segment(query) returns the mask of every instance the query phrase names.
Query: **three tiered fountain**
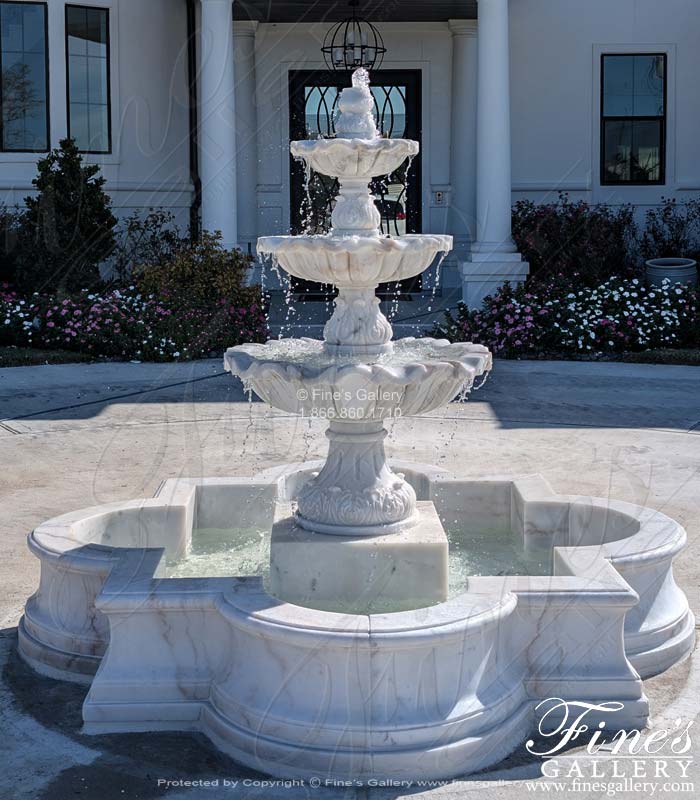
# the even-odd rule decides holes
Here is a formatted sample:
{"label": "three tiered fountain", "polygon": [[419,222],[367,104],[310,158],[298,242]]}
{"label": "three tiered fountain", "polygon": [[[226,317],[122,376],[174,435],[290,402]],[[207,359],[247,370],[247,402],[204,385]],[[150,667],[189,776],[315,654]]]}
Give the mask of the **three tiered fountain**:
{"label": "three tiered fountain", "polygon": [[661,672],[687,655],[693,645],[694,618],[673,577],[672,564],[687,538],[679,523],[651,509],[609,500],[555,494],[540,476],[465,479],[428,465],[387,462],[384,449],[385,423],[400,416],[423,415],[465,395],[493,366],[485,347],[429,339],[392,341],[392,329],[375,296],[376,285],[415,276],[452,248],[451,237],[432,235],[382,237],[368,180],[390,173],[419,150],[415,142],[378,137],[366,72],[359,71],[341,97],[336,138],[292,143],[292,153],[313,169],[341,180],[329,236],[263,237],[258,248],[295,277],[335,284],[340,292],[321,341],[300,338],[232,348],[225,354],[226,367],[271,406],[289,413],[327,420],[330,445],[326,461],[283,465],[253,477],[165,480],[155,498],[100,506],[55,518],[30,533],[29,546],[41,562],[41,586],[27,603],[19,628],[19,652],[41,674],[91,685],[82,712],[87,733],[172,730],[203,731],[220,748],[247,765],[278,776],[337,781],[444,779],[478,770],[498,762],[524,742],[542,714],[560,719],[568,701],[585,705],[588,729],[642,728],[649,713],[641,679]]}
{"label": "three tiered fountain", "polygon": [[452,236],[408,235],[392,238],[380,235],[380,216],[368,187],[370,179],[391,173],[419,151],[415,141],[381,138],[376,130],[367,71],[355,71],[352,87],[341,92],[335,138],[293,142],[290,151],[311,169],[341,181],[329,235],[263,237],[258,242],[258,255],[271,257],[291,276],[336,285],[339,291],[334,312],[324,329],[324,340],[300,339],[234,347],[225,354],[226,369],[241,377],[249,389],[276,408],[296,414],[328,420],[329,453],[324,467],[297,493],[295,513],[280,508],[272,534],[270,588],[279,599],[326,609],[363,610],[397,610],[427,605],[447,598],[448,542],[432,503],[417,504],[415,489],[388,466],[384,451],[385,421],[435,410],[469,391],[476,378],[491,370],[491,355],[483,346],[429,339],[392,341],[392,326],[382,312],[376,293],[379,283],[393,283],[418,275],[452,249]]}

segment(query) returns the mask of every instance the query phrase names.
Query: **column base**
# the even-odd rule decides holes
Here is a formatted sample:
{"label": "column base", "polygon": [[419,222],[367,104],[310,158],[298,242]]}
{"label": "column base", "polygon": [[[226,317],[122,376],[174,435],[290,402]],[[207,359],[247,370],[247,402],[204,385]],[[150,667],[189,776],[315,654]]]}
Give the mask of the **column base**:
{"label": "column base", "polygon": [[522,261],[521,255],[516,252],[481,252],[473,251],[466,261],[461,261],[459,265],[462,281],[462,299],[464,304],[471,308],[479,308],[487,296],[491,295],[507,281],[513,284],[520,284],[526,279],[529,273],[529,263]]}
{"label": "column base", "polygon": [[415,525],[399,532],[371,537],[325,535],[308,531],[297,524],[297,520],[291,513],[291,505],[279,503],[272,531],[270,550],[270,592],[284,602],[327,611],[350,613],[387,613],[427,607],[447,600],[448,587],[448,541],[433,502],[418,502],[417,507],[417,521]]}

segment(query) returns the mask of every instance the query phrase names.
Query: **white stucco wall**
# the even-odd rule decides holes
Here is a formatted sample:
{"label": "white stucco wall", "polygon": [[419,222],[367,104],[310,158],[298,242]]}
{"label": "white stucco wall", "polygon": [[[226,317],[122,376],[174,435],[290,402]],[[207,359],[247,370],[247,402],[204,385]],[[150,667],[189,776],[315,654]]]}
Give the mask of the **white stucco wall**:
{"label": "white stucco wall", "polygon": [[[101,164],[117,213],[128,214],[132,209],[162,206],[173,210],[181,224],[187,225],[191,193],[189,166],[186,31],[186,12],[184,0],[91,0],[85,5],[110,8],[112,126],[113,150],[112,154],[84,156],[87,160]],[[51,146],[67,135],[65,43],[65,1],[48,0]],[[0,153],[0,200],[9,205],[19,204],[29,191],[39,155]]]}
{"label": "white stucco wall", "polygon": [[[599,0],[510,0],[511,84],[514,198],[528,196],[538,200],[555,199],[558,187],[593,202],[632,203],[640,206],[657,205],[663,196],[686,196],[700,193],[700,93],[697,86],[700,73],[700,2],[696,0]],[[666,186],[601,187],[599,172],[600,150],[600,54],[606,52],[666,52],[668,56],[668,110]]]}

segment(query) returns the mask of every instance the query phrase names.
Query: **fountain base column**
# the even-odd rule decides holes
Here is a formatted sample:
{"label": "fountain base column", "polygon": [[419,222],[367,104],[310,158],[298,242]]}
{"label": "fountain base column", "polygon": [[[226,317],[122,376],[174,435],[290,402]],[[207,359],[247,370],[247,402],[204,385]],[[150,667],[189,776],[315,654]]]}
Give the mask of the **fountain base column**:
{"label": "fountain base column", "polygon": [[[416,493],[400,474],[393,473],[387,463],[383,442],[387,434],[382,421],[352,422],[331,421],[326,434],[330,442],[328,457],[323,469],[299,492],[297,522],[302,528],[318,533],[341,536],[375,536],[395,533],[416,523]],[[357,391],[369,391],[360,387]]]}
{"label": "fountain base column", "polygon": [[300,527],[288,504],[278,504],[271,536],[269,590],[277,599],[296,605],[337,613],[388,613],[426,607],[446,601],[448,593],[448,541],[433,502],[418,502],[416,512],[417,524],[396,533],[373,536],[356,537],[318,534]]}

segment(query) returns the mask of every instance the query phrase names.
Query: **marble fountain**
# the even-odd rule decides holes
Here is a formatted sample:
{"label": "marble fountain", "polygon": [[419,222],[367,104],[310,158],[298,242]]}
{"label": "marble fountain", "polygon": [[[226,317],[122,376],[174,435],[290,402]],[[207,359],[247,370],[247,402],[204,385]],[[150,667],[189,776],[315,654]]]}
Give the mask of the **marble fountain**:
{"label": "marble fountain", "polygon": [[358,72],[341,97],[336,139],[292,143],[292,154],[341,183],[329,236],[263,237],[258,246],[291,275],[336,284],[339,294],[323,340],[286,340],[234,347],[225,354],[226,368],[267,403],[286,412],[327,420],[327,461],[283,465],[253,477],[167,480],[154,498],[94,507],[55,518],[31,532],[28,545],[41,562],[40,587],[27,603],[19,628],[19,653],[40,674],[90,685],[83,709],[85,732],[200,731],[239,762],[275,776],[346,780],[451,778],[493,765],[523,744],[538,723],[538,705],[547,698],[622,705],[615,713],[595,712],[586,721],[615,729],[643,727],[649,711],[641,679],[660,673],[687,655],[693,644],[694,618],[673,577],[673,561],[686,545],[682,526],[656,510],[604,499],[557,495],[538,475],[466,479],[427,465],[387,461],[384,448],[387,420],[436,410],[465,395],[492,369],[491,354],[482,346],[428,339],[392,341],[392,329],[374,294],[378,284],[415,276],[451,249],[450,236],[380,237],[378,213],[368,189],[369,178],[390,173],[419,150],[416,142],[378,138],[366,74]]}

